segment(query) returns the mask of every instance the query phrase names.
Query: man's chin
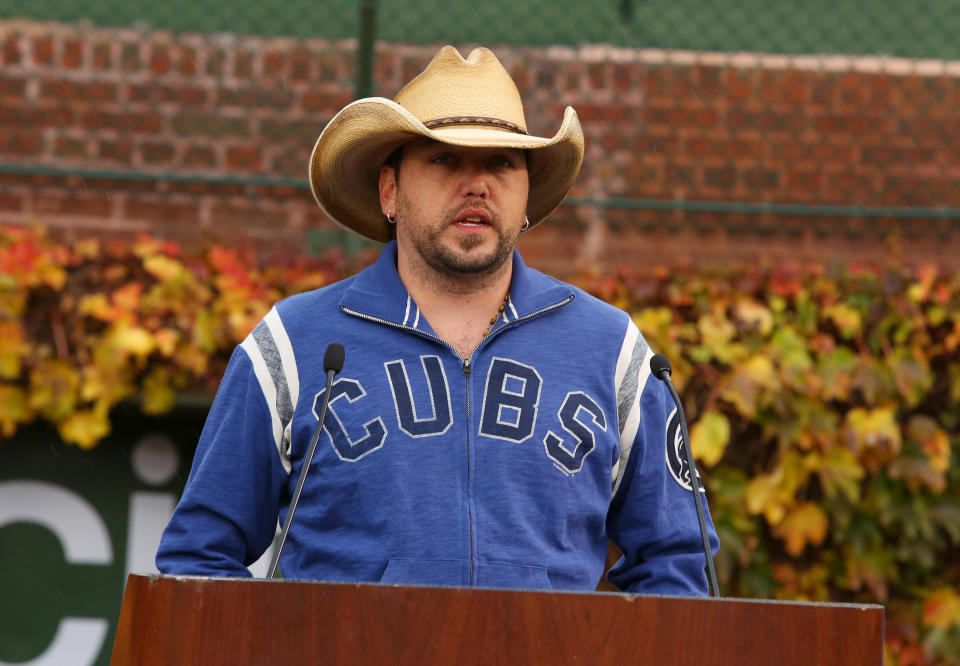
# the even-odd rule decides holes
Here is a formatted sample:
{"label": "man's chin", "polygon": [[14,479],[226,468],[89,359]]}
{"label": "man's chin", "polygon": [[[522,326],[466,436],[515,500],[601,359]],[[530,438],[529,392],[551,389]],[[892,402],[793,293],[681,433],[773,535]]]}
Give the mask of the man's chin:
{"label": "man's chin", "polygon": [[439,263],[450,272],[468,274],[480,274],[493,272],[503,265],[510,253],[506,252],[504,257],[497,247],[491,248],[480,248],[481,243],[473,243],[467,248],[464,243],[460,243],[458,247],[449,249],[441,253],[437,258]]}

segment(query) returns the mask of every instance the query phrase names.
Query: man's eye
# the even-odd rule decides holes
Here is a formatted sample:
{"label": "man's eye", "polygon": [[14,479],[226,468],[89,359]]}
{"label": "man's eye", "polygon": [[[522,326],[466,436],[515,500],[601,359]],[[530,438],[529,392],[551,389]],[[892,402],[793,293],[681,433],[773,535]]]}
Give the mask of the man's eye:
{"label": "man's eye", "polygon": [[454,159],[452,155],[448,153],[442,153],[433,157],[431,161],[436,164],[444,165],[448,165],[453,163]]}
{"label": "man's eye", "polygon": [[510,168],[514,167],[514,162],[509,156],[499,155],[494,157],[492,161],[494,166],[501,168]]}

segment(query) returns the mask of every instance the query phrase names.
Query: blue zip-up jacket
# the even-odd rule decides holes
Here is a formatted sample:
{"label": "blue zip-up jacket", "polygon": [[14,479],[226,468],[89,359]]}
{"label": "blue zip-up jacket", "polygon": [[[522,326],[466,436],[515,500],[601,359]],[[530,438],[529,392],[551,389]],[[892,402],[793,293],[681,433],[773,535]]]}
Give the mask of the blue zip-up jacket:
{"label": "blue zip-up jacket", "polygon": [[502,318],[466,360],[434,333],[397,275],[395,243],[390,243],[375,264],[347,280],[279,302],[234,353],[204,427],[185,491],[163,535],[156,564],[164,574],[244,575],[272,542],[278,521],[284,520],[316,423],[326,379],[321,360],[330,342],[345,346],[346,362],[332,389],[326,421],[280,562],[285,578],[536,589],[594,589],[603,571],[609,537],[625,552],[608,577],[619,589],[646,593],[706,594],[704,554],[674,406],[665,386],[649,374],[650,349],[628,315],[578,289],[526,267],[515,252],[509,302]]}

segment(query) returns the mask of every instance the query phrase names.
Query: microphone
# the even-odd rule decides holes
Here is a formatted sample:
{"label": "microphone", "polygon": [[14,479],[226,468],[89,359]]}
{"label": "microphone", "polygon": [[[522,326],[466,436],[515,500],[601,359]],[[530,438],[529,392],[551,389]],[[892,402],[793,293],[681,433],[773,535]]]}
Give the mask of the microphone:
{"label": "microphone", "polygon": [[287,515],[281,531],[279,544],[271,562],[266,579],[274,578],[282,549],[285,543],[307,474],[313,458],[324,422],[334,378],[342,369],[345,359],[345,349],[340,343],[331,343],[327,348],[324,355],[323,365],[326,376],[326,382],[322,404],[317,425],[315,429],[299,475],[298,481],[289,506]]}
{"label": "microphone", "polygon": [[659,379],[665,383],[675,403],[680,420],[681,432],[685,445],[687,462],[689,467],[696,509],[706,560],[708,577],[712,596],[717,597],[719,593],[714,564],[709,542],[704,510],[701,497],[701,487],[692,452],[692,447],[682,406],[680,399],[671,379],[672,369],[669,360],[663,354],[655,354],[650,361],[651,372]]}

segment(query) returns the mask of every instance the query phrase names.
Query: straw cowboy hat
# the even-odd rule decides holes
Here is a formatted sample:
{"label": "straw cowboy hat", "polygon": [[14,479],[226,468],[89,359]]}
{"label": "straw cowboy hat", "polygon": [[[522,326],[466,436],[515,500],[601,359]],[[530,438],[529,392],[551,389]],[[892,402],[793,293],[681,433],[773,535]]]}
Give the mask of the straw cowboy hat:
{"label": "straw cowboy hat", "polygon": [[472,147],[504,147],[528,150],[529,191],[527,213],[532,228],[560,204],[577,177],[583,157],[584,138],[576,112],[567,106],[561,127],[551,139],[528,135],[519,90],[494,54],[484,47],[473,50],[465,60],[454,47],[444,46],[424,70],[399,91],[394,101],[379,97],[360,99],[344,107],[323,130],[313,149],[309,170],[310,187],[317,202],[331,219],[369,239],[385,243],[393,237],[393,229],[380,210],[378,185],[380,168],[396,147],[422,136],[448,144]]}

